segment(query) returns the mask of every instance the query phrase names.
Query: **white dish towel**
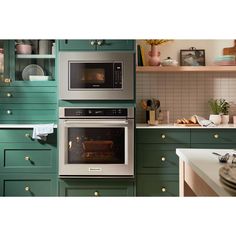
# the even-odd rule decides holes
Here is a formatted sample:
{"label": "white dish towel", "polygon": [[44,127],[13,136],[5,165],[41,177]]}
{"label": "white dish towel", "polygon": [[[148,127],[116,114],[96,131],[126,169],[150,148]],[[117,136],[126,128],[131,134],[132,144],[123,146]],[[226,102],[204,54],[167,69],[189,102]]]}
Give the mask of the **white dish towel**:
{"label": "white dish towel", "polygon": [[33,129],[33,131],[32,138],[35,139],[46,141],[47,137],[47,135],[52,133],[54,132],[53,127],[54,129],[54,125],[53,123],[51,124],[45,124],[35,125]]}
{"label": "white dish towel", "polygon": [[208,120],[203,117],[195,115],[196,118],[199,124],[203,127],[215,127],[216,126],[212,121]]}

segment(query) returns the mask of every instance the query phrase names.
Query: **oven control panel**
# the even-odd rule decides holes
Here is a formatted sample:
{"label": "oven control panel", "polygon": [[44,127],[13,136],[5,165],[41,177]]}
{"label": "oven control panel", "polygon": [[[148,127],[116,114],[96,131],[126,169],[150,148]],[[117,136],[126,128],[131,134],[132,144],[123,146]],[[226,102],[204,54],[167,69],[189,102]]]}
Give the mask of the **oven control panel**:
{"label": "oven control panel", "polygon": [[67,117],[127,117],[128,113],[127,109],[125,108],[65,108],[64,112],[64,116]]}

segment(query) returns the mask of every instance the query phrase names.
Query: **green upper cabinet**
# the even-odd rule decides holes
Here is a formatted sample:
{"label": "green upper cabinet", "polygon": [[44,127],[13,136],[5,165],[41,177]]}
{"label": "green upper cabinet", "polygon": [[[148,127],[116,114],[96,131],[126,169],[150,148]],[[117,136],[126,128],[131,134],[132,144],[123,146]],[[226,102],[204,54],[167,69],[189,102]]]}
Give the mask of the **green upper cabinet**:
{"label": "green upper cabinet", "polygon": [[134,40],[60,40],[59,43],[59,50],[62,51],[92,51],[96,50],[101,51],[117,51],[122,50],[123,51],[130,50],[134,50]]}
{"label": "green upper cabinet", "polygon": [[[56,76],[55,73],[55,46],[56,48],[55,40],[6,40],[0,42],[0,52],[3,52],[4,52],[4,71],[2,74],[2,70],[0,67],[1,77],[1,82],[0,86],[55,86],[54,84]],[[2,58],[2,53],[0,53],[0,58]]]}

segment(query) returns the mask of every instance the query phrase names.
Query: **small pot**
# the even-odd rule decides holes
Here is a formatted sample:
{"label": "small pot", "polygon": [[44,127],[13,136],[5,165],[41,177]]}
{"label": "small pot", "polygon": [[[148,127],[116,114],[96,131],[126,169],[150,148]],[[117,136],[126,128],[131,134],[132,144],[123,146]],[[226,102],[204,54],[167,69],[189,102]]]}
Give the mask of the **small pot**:
{"label": "small pot", "polygon": [[209,120],[211,121],[216,125],[220,125],[221,121],[221,115],[211,114],[210,113]]}
{"label": "small pot", "polygon": [[17,44],[16,46],[16,50],[17,54],[31,54],[32,52],[32,46],[28,44]]}
{"label": "small pot", "polygon": [[221,123],[224,124],[228,124],[229,122],[229,115],[222,115],[221,118]]}

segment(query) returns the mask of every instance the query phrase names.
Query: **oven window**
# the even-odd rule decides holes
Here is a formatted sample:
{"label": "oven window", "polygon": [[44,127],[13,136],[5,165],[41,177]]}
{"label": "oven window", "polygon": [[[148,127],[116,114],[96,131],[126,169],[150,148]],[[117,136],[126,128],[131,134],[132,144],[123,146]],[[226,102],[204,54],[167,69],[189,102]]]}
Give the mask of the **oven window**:
{"label": "oven window", "polygon": [[92,88],[96,89],[97,88],[112,88],[113,86],[113,63],[90,63],[74,62],[70,62],[70,76],[69,74],[70,82],[70,89],[75,89]]}
{"label": "oven window", "polygon": [[89,163],[98,164],[125,164],[125,128],[68,128],[68,164],[91,164]]}

